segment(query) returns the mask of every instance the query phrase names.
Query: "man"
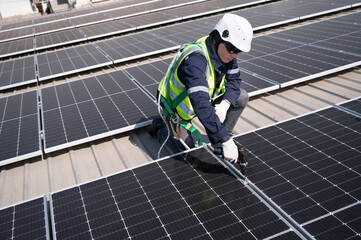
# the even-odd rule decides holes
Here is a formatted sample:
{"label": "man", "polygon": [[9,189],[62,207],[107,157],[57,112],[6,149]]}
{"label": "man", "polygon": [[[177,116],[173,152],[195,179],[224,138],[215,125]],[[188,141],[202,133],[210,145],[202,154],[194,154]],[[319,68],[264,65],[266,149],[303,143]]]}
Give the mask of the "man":
{"label": "man", "polygon": [[[238,156],[238,151],[231,135],[238,119],[248,102],[248,93],[240,88],[241,80],[236,58],[238,53],[250,51],[253,32],[251,25],[246,19],[236,15],[227,13],[223,16],[209,36],[202,37],[195,42],[181,48],[171,64],[166,75],[162,80],[158,88],[158,98],[164,109],[164,113],[168,118],[167,122],[171,127],[174,134],[191,148],[195,146],[195,134],[199,139],[199,132],[190,125],[191,119],[197,116],[207,132],[207,136],[213,145],[221,144],[223,151],[224,158],[234,164]],[[155,120],[150,129],[150,133],[164,139],[164,130],[160,130],[160,121]],[[179,125],[182,126],[176,131]]]}

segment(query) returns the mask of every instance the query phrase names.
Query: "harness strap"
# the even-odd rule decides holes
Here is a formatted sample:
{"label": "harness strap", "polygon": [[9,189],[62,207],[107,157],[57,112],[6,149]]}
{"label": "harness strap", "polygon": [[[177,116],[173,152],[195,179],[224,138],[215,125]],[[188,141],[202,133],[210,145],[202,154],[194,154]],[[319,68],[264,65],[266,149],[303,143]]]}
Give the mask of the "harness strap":
{"label": "harness strap", "polygon": [[201,134],[191,123],[184,120],[181,120],[180,123],[181,126],[185,128],[185,129],[189,131],[195,136],[198,138],[198,145],[201,146],[203,145],[201,137],[203,136]]}
{"label": "harness strap", "polygon": [[[171,118],[169,123],[170,123],[172,131],[174,136],[176,136],[180,138],[179,130],[179,126],[181,126],[192,133],[198,140],[198,145],[201,146],[203,145],[201,137],[202,137],[201,133],[189,122],[179,118],[177,114],[172,110],[176,108],[171,108],[171,106],[169,106],[168,101],[162,96],[161,95],[161,100],[165,108],[163,112],[164,116],[166,117],[170,114],[172,118],[176,118],[177,120],[177,124],[176,129],[174,129],[172,124],[172,122]],[[183,91],[173,102],[176,100],[181,102],[187,96],[187,92]],[[183,99],[178,98],[183,95]]]}

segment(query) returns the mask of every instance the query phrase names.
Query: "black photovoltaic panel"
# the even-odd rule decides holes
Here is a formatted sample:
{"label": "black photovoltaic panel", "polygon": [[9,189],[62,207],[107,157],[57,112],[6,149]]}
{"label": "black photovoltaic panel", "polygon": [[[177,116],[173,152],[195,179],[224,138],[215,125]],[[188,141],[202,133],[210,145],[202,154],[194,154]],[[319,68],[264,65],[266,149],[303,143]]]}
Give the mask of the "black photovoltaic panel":
{"label": "black photovoltaic panel", "polygon": [[64,20],[48,23],[45,24],[35,25],[34,26],[35,35],[48,33],[57,31],[64,30],[72,28],[76,28],[75,27],[69,20],[64,19]]}
{"label": "black photovoltaic panel", "polygon": [[5,42],[1,43],[0,54],[0,58],[16,55],[24,53],[33,51],[35,50],[34,45],[34,38],[32,37],[27,37],[29,38],[24,38],[22,39]]}
{"label": "black photovoltaic panel", "polygon": [[21,58],[13,60],[6,61],[0,62],[0,90],[6,89],[18,86],[36,82],[35,68],[34,57],[30,55],[30,57]]}
{"label": "black photovoltaic panel", "polygon": [[[91,26],[97,22],[108,21],[112,20],[112,18],[117,19],[136,15],[145,21],[147,17],[138,14],[155,15],[151,11],[163,10],[158,12],[165,16],[168,15],[174,19],[157,19],[157,16],[149,16],[149,21],[146,26],[157,25],[171,21],[178,21],[178,20],[222,11],[252,5],[258,2],[250,1],[244,1],[240,4],[238,0],[229,1],[225,2],[220,0],[213,1],[186,1],[182,2],[174,1],[160,1],[153,2],[143,5],[130,7],[116,8],[111,11],[100,12],[91,12],[97,9],[92,10],[76,11],[72,13],[68,13],[61,15],[39,19],[42,21],[51,21],[51,23],[41,25],[46,25],[45,29],[41,29],[42,32],[47,30],[51,26],[50,32],[53,31],[63,30],[69,28],[68,24],[64,24],[67,20],[64,16],[73,17],[76,25],[80,26],[84,24]],[[310,1],[296,1],[290,0],[271,4],[267,4],[256,8],[247,9],[244,11],[236,12],[246,17],[250,20],[255,30],[267,27],[298,20],[301,18],[305,18],[358,6],[355,0],[347,1],[333,0],[332,2],[328,1],[319,1],[315,3]],[[113,21],[102,24],[98,24],[98,29],[102,27],[102,32],[99,36],[89,35],[92,38],[118,33],[119,30],[107,29],[107,24],[110,23],[114,24],[116,22]],[[172,9],[163,8],[157,5],[166,5]],[[125,31],[133,31],[132,27]],[[146,27],[134,24],[140,28]],[[180,8],[175,6],[185,5]],[[65,26],[55,26],[60,24]],[[97,28],[94,25],[92,29]],[[35,34],[40,31],[36,30]],[[107,15],[110,17],[103,17]],[[186,4],[192,4],[189,6]]]}
{"label": "black photovoltaic panel", "polygon": [[37,91],[32,91],[18,94],[7,97],[0,98],[0,166],[27,158],[41,155],[40,136],[40,121],[38,107],[38,95]]}
{"label": "black photovoltaic panel", "polygon": [[33,25],[33,20],[23,20],[25,21],[21,21],[10,23],[5,24],[0,26],[0,30],[3,31],[11,29],[14,29],[26,27],[30,25]]}
{"label": "black photovoltaic panel", "polygon": [[71,30],[60,31],[58,32],[35,36],[36,44],[36,49],[38,50],[46,48],[58,46],[87,40],[87,38],[77,29],[69,29]]}
{"label": "black photovoltaic panel", "polygon": [[46,196],[41,197],[35,198],[30,200],[0,209],[0,237],[2,240],[19,239],[49,240],[50,238],[48,222],[48,216]]}
{"label": "black photovoltaic panel", "polygon": [[281,234],[293,237],[288,239],[302,239],[266,205],[220,164],[204,148],[184,154],[169,158],[65,190],[50,194],[51,214],[53,222],[53,236],[58,240],[71,238],[76,239],[209,239],[263,239]]}
{"label": "black photovoltaic panel", "polygon": [[174,43],[172,43],[166,39],[159,38],[158,36],[155,36],[150,33],[146,32],[141,34],[135,34],[119,38],[112,39],[97,43],[97,46],[109,56],[113,61],[115,63],[121,62],[146,56],[167,51],[171,48],[175,48],[176,47]]}
{"label": "black photovoltaic panel", "polygon": [[100,24],[96,24],[82,27],[78,28],[88,37],[86,38],[91,39],[106,36],[120,33],[124,32],[128,32],[136,29],[135,27],[123,21],[113,21],[109,22]]}
{"label": "black photovoltaic panel", "polygon": [[159,84],[161,80],[165,74],[171,61],[171,58],[163,60],[157,61],[151,63],[145,64],[138,66],[132,67],[125,69],[126,72],[144,88],[154,97],[155,100],[156,96],[157,90]]}
{"label": "black photovoltaic panel", "polygon": [[39,81],[44,80],[74,73],[112,64],[112,62],[92,44],[87,44],[89,45],[84,45],[67,49],[46,53],[37,56],[39,72]]}
{"label": "black photovoltaic panel", "polygon": [[[73,11],[65,12],[63,14],[66,18],[71,19],[86,16],[86,15],[97,14],[99,9],[100,8],[92,7],[87,9],[86,8],[82,9],[74,9],[77,11]],[[73,8],[72,10],[74,10]]]}
{"label": "black photovoltaic panel", "polygon": [[[288,41],[294,41],[325,49],[330,49],[334,51],[360,56],[361,54],[361,44],[359,40],[361,33],[360,27],[361,23],[357,23],[357,19],[361,18],[361,14],[359,11],[358,13],[350,14],[344,17],[340,17],[320,22],[316,24],[311,24],[281,32],[270,35],[271,36],[278,39],[284,39]],[[293,35],[297,33],[297,36]]]}
{"label": "black photovoltaic panel", "polygon": [[56,13],[58,14],[53,14],[41,17],[42,18],[33,19],[34,25],[38,25],[52,23],[58,21],[63,21],[65,20],[65,16],[62,14]]}
{"label": "black photovoltaic panel", "polygon": [[26,27],[18,29],[5,31],[0,33],[0,43],[3,42],[24,38],[28,37],[33,36],[33,28],[32,26],[30,27]]}
{"label": "black photovoltaic panel", "polygon": [[345,103],[338,105],[352,111],[353,112],[361,115],[361,98]]}
{"label": "black photovoltaic panel", "polygon": [[114,72],[51,87],[41,89],[42,109],[42,113],[44,137],[44,146],[45,152],[49,152],[74,145],[122,132],[149,124],[154,117],[158,115],[156,104],[121,71]]}
{"label": "black photovoltaic panel", "polygon": [[[137,6],[129,8],[123,8],[105,12],[104,14],[108,15],[116,19],[122,19],[119,21],[113,21],[101,24],[86,26],[81,28],[89,38],[95,38],[103,36],[111,35],[116,33],[134,31],[132,30],[163,24],[167,22],[173,22],[192,17],[208,14],[211,12],[219,12],[224,11],[226,7],[231,6],[236,3],[229,1],[220,3],[220,1],[204,1],[206,2],[201,2],[194,5],[193,4],[175,8],[173,9],[168,9],[157,12],[149,12],[155,10],[148,10],[144,11],[145,6],[150,6],[147,8],[151,8],[152,4],[150,3],[146,5]],[[173,4],[179,4],[179,1],[173,1]],[[254,1],[244,1],[244,3],[251,3]],[[219,8],[219,4],[224,7]],[[158,2],[154,2],[155,6]],[[182,4],[190,4],[190,2]],[[159,4],[163,2],[162,0]]]}
{"label": "black photovoltaic panel", "polygon": [[176,18],[176,16],[167,14],[162,11],[160,12],[155,12],[144,15],[139,16],[129,17],[123,20],[120,21],[128,24],[132,27],[136,27],[137,30],[144,28],[146,28],[152,26],[156,26],[162,24],[173,22],[181,20],[180,18]]}
{"label": "black photovoltaic panel", "polygon": [[249,166],[247,170],[249,179],[270,199],[306,230],[317,239],[344,239],[359,238],[361,231],[360,222],[361,218],[360,211],[353,212],[360,208],[361,192],[361,164],[360,160],[361,148],[361,128],[360,119],[343,111],[332,107],[240,136],[235,138],[236,141],[247,147]]}
{"label": "black photovoltaic panel", "polygon": [[108,16],[109,16],[109,18],[119,19],[122,18],[126,18],[133,15],[138,16],[147,12],[150,12],[148,11],[145,12],[143,9],[136,7],[128,7],[130,8],[125,8],[117,9],[110,11],[105,12],[104,14]]}
{"label": "black photovoltaic panel", "polygon": [[102,22],[111,21],[112,19],[111,17],[106,15],[106,14],[99,13],[97,14],[88,15],[76,18],[72,18],[70,21],[77,27],[94,24]]}
{"label": "black photovoltaic panel", "polygon": [[[361,61],[361,56],[355,49],[360,48],[357,35],[361,33],[360,27],[349,23],[342,23],[336,24],[338,20],[342,20],[342,17],[320,22],[259,37],[254,39],[252,43],[252,51],[240,54],[239,63],[241,71],[249,73],[262,79],[267,79],[273,82],[278,82],[283,87],[352,67],[360,65]],[[351,14],[356,19],[360,17],[361,13]],[[332,43],[338,40],[343,40],[337,42],[337,45]],[[332,26],[337,28],[332,31]]]}

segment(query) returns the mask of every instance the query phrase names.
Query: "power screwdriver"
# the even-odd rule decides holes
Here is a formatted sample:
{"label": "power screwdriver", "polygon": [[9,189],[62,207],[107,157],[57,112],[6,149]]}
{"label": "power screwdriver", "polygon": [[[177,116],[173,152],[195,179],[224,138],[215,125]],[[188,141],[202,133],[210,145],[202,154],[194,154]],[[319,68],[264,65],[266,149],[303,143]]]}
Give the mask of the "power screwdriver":
{"label": "power screwdriver", "polygon": [[[246,180],[246,168],[248,164],[247,157],[243,146],[238,146],[238,156],[236,164],[239,166],[239,169],[242,174]],[[224,160],[223,151],[221,147],[217,147],[213,149],[214,154],[219,155],[217,156],[222,156],[222,160],[223,158]]]}

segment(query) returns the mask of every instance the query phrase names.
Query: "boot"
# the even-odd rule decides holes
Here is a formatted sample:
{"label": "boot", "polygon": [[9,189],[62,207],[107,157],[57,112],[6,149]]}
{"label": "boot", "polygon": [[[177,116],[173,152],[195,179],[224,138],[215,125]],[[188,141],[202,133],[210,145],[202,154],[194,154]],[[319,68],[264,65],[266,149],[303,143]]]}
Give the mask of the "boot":
{"label": "boot", "polygon": [[158,117],[160,118],[157,118],[153,119],[152,124],[148,126],[147,130],[150,135],[154,138],[157,138],[157,134],[158,130],[164,127],[164,123],[162,119],[162,118]]}

